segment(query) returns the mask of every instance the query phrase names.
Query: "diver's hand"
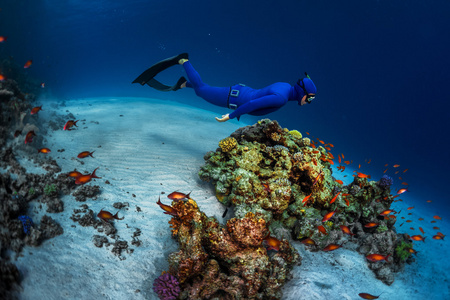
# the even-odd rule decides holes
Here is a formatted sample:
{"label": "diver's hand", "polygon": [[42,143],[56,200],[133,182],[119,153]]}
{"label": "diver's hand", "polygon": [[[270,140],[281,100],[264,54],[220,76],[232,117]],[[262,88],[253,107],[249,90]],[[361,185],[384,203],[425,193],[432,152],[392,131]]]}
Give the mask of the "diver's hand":
{"label": "diver's hand", "polygon": [[220,118],[216,117],[215,119],[219,122],[224,122],[229,120],[229,114],[225,114],[227,115],[222,115],[222,118]]}

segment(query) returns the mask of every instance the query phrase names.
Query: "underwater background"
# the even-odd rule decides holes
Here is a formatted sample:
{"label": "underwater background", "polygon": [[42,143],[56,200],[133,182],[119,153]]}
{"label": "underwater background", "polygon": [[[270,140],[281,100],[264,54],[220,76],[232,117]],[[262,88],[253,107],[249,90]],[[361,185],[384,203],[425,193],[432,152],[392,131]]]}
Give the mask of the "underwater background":
{"label": "underwater background", "polygon": [[[33,92],[45,99],[66,100],[101,97],[120,97],[123,102],[128,97],[145,97],[170,100],[215,112],[217,116],[231,112],[227,109],[216,107],[199,98],[189,89],[165,93],[130,83],[134,78],[155,62],[182,52],[188,52],[190,60],[205,82],[214,86],[226,86],[243,83],[253,88],[261,88],[275,82],[287,82],[293,84],[307,72],[315,82],[318,90],[316,99],[311,105],[299,106],[293,102],[265,117],[278,121],[281,126],[311,133],[311,139],[319,138],[334,145],[333,154],[344,153],[346,158],[353,161],[352,168],[372,176],[372,180],[379,180],[385,173],[394,179],[393,193],[407,184],[408,192],[402,195],[402,199],[418,209],[437,215],[446,220],[450,217],[448,186],[450,131],[450,97],[448,89],[450,78],[450,17],[450,2],[437,0],[423,1],[376,1],[195,1],[23,1],[3,0],[0,6],[0,36],[8,37],[0,46],[0,60],[8,60],[20,66],[30,59],[33,65],[20,74],[46,84],[43,90],[38,84]],[[164,82],[173,82],[184,73],[183,68],[175,67],[158,76]],[[240,120],[246,124],[253,124],[261,118],[245,115]],[[210,130],[223,125],[210,118]],[[173,115],[179,122],[190,115]]]}

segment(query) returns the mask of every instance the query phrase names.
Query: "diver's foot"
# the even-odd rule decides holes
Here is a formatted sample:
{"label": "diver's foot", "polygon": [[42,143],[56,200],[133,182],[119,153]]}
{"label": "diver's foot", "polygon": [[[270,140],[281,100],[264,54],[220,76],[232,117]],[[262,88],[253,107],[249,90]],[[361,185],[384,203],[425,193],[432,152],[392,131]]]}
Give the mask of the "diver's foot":
{"label": "diver's foot", "polygon": [[180,85],[180,89],[187,87],[186,86],[187,81],[186,81]]}
{"label": "diver's foot", "polygon": [[188,59],[183,58],[181,59],[177,62],[181,65],[185,64],[184,63],[188,61]]}

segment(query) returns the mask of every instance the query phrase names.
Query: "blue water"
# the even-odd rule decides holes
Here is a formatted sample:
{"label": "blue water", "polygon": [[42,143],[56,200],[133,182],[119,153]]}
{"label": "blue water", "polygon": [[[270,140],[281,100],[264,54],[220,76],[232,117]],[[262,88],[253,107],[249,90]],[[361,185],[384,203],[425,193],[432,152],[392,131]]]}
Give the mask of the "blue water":
{"label": "blue water", "polygon": [[[174,100],[225,113],[230,111],[215,107],[196,97],[192,90],[164,93],[130,83],[134,78],[154,62],[181,52],[189,52],[191,61],[207,84],[221,86],[244,83],[251,87],[260,88],[278,81],[293,83],[307,70],[319,90],[315,103],[300,107],[294,102],[267,117],[279,121],[282,126],[310,134],[334,145],[333,154],[344,153],[355,169],[361,163],[361,172],[368,173],[376,180],[382,177],[385,163],[389,164],[388,174],[395,179],[395,190],[404,181],[408,183],[410,192],[404,197],[418,204],[432,199],[434,205],[430,209],[449,217],[447,185],[450,165],[447,153],[450,145],[450,96],[448,90],[450,79],[450,17],[450,2],[437,0],[425,1],[374,0],[366,1],[162,1],[23,1],[3,0],[0,9],[0,35],[8,37],[7,41],[0,44],[0,59],[12,57],[20,66],[31,58],[34,64],[24,72],[46,83],[45,92],[62,99],[103,96],[143,96]],[[184,72],[180,66],[159,77],[173,83]],[[256,117],[244,116],[242,121],[249,122],[257,121]],[[400,174],[394,174],[393,164],[400,164]],[[211,126],[221,126],[212,119]]]}

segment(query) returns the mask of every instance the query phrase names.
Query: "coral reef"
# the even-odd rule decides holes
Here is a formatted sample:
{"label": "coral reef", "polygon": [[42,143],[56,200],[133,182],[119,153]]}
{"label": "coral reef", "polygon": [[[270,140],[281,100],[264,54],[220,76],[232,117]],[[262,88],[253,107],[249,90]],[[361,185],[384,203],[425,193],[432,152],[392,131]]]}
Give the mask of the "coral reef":
{"label": "coral reef", "polygon": [[230,219],[225,226],[220,224],[215,218],[206,216],[198,207],[194,200],[190,199],[186,201],[172,201],[172,208],[176,213],[169,222],[171,225],[173,237],[177,240],[180,246],[180,250],[169,255],[169,273],[177,278],[182,292],[177,299],[249,299],[264,298],[281,299],[281,287],[290,277],[290,271],[294,264],[299,262],[299,255],[286,239],[280,239],[279,251],[269,251],[263,246],[263,241],[269,233],[266,222],[261,214],[249,212],[244,216]]}
{"label": "coral reef", "polygon": [[[314,143],[308,138],[303,138],[300,132],[284,129],[275,121],[264,119],[254,125],[240,128],[230,135],[238,143],[224,152],[221,145],[216,151],[209,151],[204,157],[206,162],[199,171],[199,176],[202,180],[212,182],[216,190],[217,199],[226,206],[234,205],[235,217],[243,220],[250,212],[259,219],[264,220],[270,231],[274,233],[274,226],[281,226],[290,231],[294,239],[302,240],[309,238],[315,242],[315,246],[309,249],[316,251],[332,244],[341,244],[345,239],[341,226],[348,226],[361,254],[381,253],[393,255],[396,243],[402,238],[395,231],[394,225],[396,221],[395,216],[380,216],[381,212],[390,208],[394,198],[390,193],[391,178],[384,176],[379,182],[371,181],[364,177],[356,176],[351,184],[344,186],[334,180],[331,167],[334,157],[323,143]],[[397,260],[392,266],[379,268],[384,262],[368,263],[376,274],[386,274],[377,276],[387,284],[392,284],[395,273],[405,261]],[[323,221],[324,215],[334,211],[331,220]],[[374,223],[373,227],[365,225],[370,223]],[[243,245],[251,241],[242,241]],[[245,226],[241,231],[245,233]]]}
{"label": "coral reef", "polygon": [[174,276],[169,273],[164,273],[155,280],[153,284],[153,289],[158,295],[161,300],[176,300],[180,292],[180,289],[178,280]]}

